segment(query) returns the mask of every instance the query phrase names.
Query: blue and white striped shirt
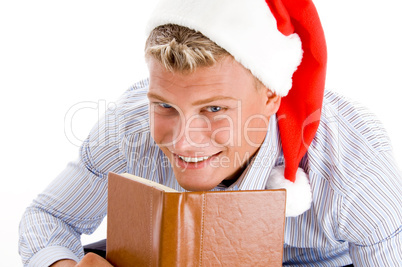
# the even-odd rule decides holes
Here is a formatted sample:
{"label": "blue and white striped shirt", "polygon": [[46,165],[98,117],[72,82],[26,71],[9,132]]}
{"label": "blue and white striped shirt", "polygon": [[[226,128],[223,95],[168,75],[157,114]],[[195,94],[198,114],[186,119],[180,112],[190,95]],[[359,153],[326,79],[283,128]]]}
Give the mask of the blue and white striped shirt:
{"label": "blue and white striped shirt", "polygon": [[[379,121],[363,108],[331,92],[325,93],[321,122],[315,138],[300,165],[309,175],[313,196],[312,207],[302,215],[286,219],[283,264],[289,266],[342,266],[352,263],[356,266],[402,266],[402,179],[393,157],[389,140]],[[77,261],[84,256],[79,235],[92,233],[99,226],[107,211],[107,174],[111,171],[118,173],[126,172],[145,177],[179,190],[183,190],[176,181],[168,160],[152,139],[149,131],[147,90],[149,85],[146,79],[138,83],[128,90],[120,99],[116,109],[109,110],[93,129],[81,147],[79,159],[68,166],[27,209],[20,224],[20,252],[24,265],[35,266],[47,266],[60,259],[72,259]],[[273,116],[270,121],[269,131],[261,148],[239,179],[228,187],[221,185],[214,190],[249,190],[264,189],[272,167],[284,164],[276,118]]]}

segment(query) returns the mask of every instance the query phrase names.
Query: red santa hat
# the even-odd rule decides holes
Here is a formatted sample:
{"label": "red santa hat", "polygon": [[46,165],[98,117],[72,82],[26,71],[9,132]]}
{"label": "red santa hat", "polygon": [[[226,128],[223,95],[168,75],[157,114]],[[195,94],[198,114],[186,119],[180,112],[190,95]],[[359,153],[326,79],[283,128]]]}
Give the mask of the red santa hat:
{"label": "red santa hat", "polygon": [[158,3],[148,24],[148,33],[157,27],[166,24],[177,24],[200,32],[230,53],[234,58],[246,68],[268,88],[282,97],[281,105],[277,113],[278,122],[285,162],[285,166],[274,168],[268,180],[267,189],[286,188],[287,192],[286,216],[298,216],[310,208],[312,197],[307,174],[299,168],[300,161],[305,154],[316,133],[319,123],[324,90],[326,67],[326,47],[325,38],[317,12],[311,0],[163,0]]}

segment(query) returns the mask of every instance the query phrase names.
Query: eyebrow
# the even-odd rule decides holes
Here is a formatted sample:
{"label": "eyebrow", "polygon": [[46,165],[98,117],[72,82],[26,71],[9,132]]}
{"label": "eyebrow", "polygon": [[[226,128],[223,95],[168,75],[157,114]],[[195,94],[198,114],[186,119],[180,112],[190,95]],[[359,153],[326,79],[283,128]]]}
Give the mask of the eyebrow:
{"label": "eyebrow", "polygon": [[147,95],[148,98],[154,98],[166,103],[170,102],[164,98],[163,97],[153,93],[148,92]]}
{"label": "eyebrow", "polygon": [[[198,100],[192,103],[193,106],[201,105],[216,101],[221,100],[233,100],[237,101],[238,100],[234,98],[229,96],[215,96],[210,98]],[[169,101],[164,98],[163,97],[153,93],[149,93],[147,94],[148,98],[154,98],[160,100],[160,101],[168,103]]]}

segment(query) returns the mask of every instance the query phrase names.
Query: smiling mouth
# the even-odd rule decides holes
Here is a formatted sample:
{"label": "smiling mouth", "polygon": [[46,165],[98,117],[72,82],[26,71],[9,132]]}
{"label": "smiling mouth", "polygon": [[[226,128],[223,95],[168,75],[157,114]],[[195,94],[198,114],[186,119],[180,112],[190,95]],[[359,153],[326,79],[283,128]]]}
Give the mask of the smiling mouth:
{"label": "smiling mouth", "polygon": [[209,156],[197,157],[186,157],[178,155],[177,154],[178,158],[179,158],[183,161],[187,163],[197,163],[205,161],[213,157],[219,155],[217,154],[221,154],[219,153],[221,152],[217,153],[213,155]]}
{"label": "smiling mouth", "polygon": [[210,158],[212,156],[204,157],[188,157],[178,156],[180,159],[186,162],[191,163],[196,163],[201,162]]}

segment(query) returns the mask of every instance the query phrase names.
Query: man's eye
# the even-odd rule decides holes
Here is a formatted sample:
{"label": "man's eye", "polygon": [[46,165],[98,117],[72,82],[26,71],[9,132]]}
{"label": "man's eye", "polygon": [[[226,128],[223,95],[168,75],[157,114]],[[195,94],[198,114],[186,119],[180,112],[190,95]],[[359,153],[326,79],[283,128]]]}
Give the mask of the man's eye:
{"label": "man's eye", "polygon": [[218,106],[209,106],[211,107],[207,107],[206,110],[209,112],[218,112],[222,110],[222,108]]}
{"label": "man's eye", "polygon": [[167,116],[177,115],[177,112],[175,107],[169,104],[161,102],[153,102],[152,105],[153,109],[150,111],[160,115]]}
{"label": "man's eye", "polygon": [[167,108],[166,109],[172,108],[172,106],[168,104],[164,103],[158,103],[159,106],[163,108]]}

